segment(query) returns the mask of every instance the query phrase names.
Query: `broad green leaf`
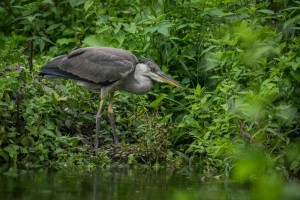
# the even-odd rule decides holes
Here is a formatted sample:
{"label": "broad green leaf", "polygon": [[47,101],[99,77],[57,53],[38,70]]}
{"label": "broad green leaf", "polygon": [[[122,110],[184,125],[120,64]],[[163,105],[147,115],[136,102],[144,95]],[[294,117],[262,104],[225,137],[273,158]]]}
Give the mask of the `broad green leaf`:
{"label": "broad green leaf", "polygon": [[197,84],[195,91],[194,89],[194,94],[198,96],[202,94],[201,93],[203,92],[203,90],[199,84]]}
{"label": "broad green leaf", "polygon": [[169,121],[173,114],[172,112],[171,114],[169,114],[163,117],[160,121],[160,123],[165,124]]}
{"label": "broad green leaf", "polygon": [[192,127],[197,128],[197,129],[201,127],[200,126],[198,122],[199,121],[197,121],[193,118],[188,115],[186,115],[184,119],[185,123],[186,123]]}
{"label": "broad green leaf", "polygon": [[3,151],[5,150],[0,149],[0,156],[6,161],[10,160],[9,159],[9,155],[8,152]]}
{"label": "broad green leaf", "polygon": [[188,74],[190,76],[189,68],[187,67],[184,61],[184,58],[182,56],[178,56],[177,58],[179,62],[183,67],[184,69]]}
{"label": "broad green leaf", "polygon": [[114,32],[115,34],[119,33],[123,24],[121,23],[113,23],[114,28]]}
{"label": "broad green leaf", "polygon": [[69,99],[67,97],[63,97],[59,96],[56,92],[53,93],[54,99],[58,102],[62,101],[66,101]]}
{"label": "broad green leaf", "polygon": [[40,51],[42,52],[45,46],[45,42],[42,40],[40,40],[39,45]]}
{"label": "broad green leaf", "polygon": [[42,130],[42,134],[55,138],[55,135],[52,131],[44,129]]}
{"label": "broad green leaf", "polygon": [[2,149],[4,150],[8,153],[11,158],[13,158],[17,155],[18,155],[17,149],[18,150],[19,148],[20,147],[14,144],[11,144],[7,146]]}
{"label": "broad green leaf", "polygon": [[211,97],[211,94],[205,94],[201,99],[200,104],[201,102],[201,105],[205,104],[208,98]]}
{"label": "broad green leaf", "polygon": [[153,33],[158,30],[159,27],[153,26],[151,27],[147,27],[145,31],[145,33]]}
{"label": "broad green leaf", "polygon": [[100,34],[109,30],[113,27],[106,25],[101,28],[96,30],[97,34]]}
{"label": "broad green leaf", "polygon": [[134,34],[136,31],[136,24],[135,23],[132,23],[128,24],[124,24],[124,29],[128,32]]}
{"label": "broad green leaf", "polygon": [[[5,102],[1,101],[0,102],[0,106],[8,106],[9,104]],[[2,97],[2,95],[0,94],[1,99]]]}
{"label": "broad green leaf", "polygon": [[116,38],[119,43],[120,48],[121,47],[126,37],[126,34],[119,34]]}
{"label": "broad green leaf", "polygon": [[25,137],[21,140],[21,144],[27,147],[29,147],[34,146],[35,142],[33,138],[29,136],[26,137]]}
{"label": "broad green leaf", "polygon": [[285,22],[283,28],[284,26],[284,30],[285,29],[292,24],[296,23],[294,22],[299,23],[300,19],[300,15],[298,15],[290,19]]}
{"label": "broad green leaf", "polygon": [[211,9],[207,11],[206,10],[207,14],[212,15],[214,15],[220,17],[223,15],[224,15],[224,13],[222,9],[217,8],[213,8]]}
{"label": "broad green leaf", "polygon": [[43,3],[47,4],[45,3],[52,4],[53,4],[52,0],[43,0]]}
{"label": "broad green leaf", "polygon": [[32,23],[32,21],[37,17],[35,16],[31,16],[27,17],[27,18],[30,23]]}
{"label": "broad green leaf", "polygon": [[297,168],[300,168],[300,161],[298,160],[296,160],[292,162],[290,166],[290,170],[293,170]]}
{"label": "broad green leaf", "polygon": [[163,35],[165,36],[169,36],[169,34],[168,27],[166,26],[161,26],[163,27],[159,27],[157,31]]}
{"label": "broad green leaf", "polygon": [[104,37],[91,35],[86,37],[85,38],[82,43],[86,45],[84,46],[111,46],[111,42],[113,38],[111,37]]}
{"label": "broad green leaf", "polygon": [[275,14],[274,11],[267,9],[260,9],[256,11],[259,12],[267,14],[274,15]]}
{"label": "broad green leaf", "polygon": [[154,100],[154,101],[150,103],[150,107],[154,108],[158,107],[159,103],[166,97],[168,96],[166,94],[162,94],[160,95],[155,99],[157,100]]}
{"label": "broad green leaf", "polygon": [[63,24],[60,23],[58,24],[54,24],[50,25],[47,29],[47,31],[53,30],[61,26]]}
{"label": "broad green leaf", "polygon": [[213,45],[207,48],[203,51],[201,52],[200,56],[201,56],[206,53],[213,49],[214,48],[215,48],[217,47]]}
{"label": "broad green leaf", "polygon": [[183,158],[187,161],[189,161],[189,157],[185,154],[179,151],[176,151],[176,152],[179,156]]}
{"label": "broad green leaf", "polygon": [[282,133],[275,129],[269,128],[266,129],[266,130],[271,133],[279,137],[281,140],[285,141],[285,138],[282,134]]}
{"label": "broad green leaf", "polygon": [[62,45],[64,45],[72,43],[76,43],[76,39],[72,38],[62,38],[57,40],[57,44]]}
{"label": "broad green leaf", "polygon": [[73,8],[79,5],[84,4],[86,0],[68,0],[72,8],[73,6]]}
{"label": "broad green leaf", "polygon": [[84,10],[86,11],[93,5],[94,1],[90,0],[87,0],[84,5]]}
{"label": "broad green leaf", "polygon": [[41,37],[42,40],[50,43],[54,45],[54,43],[46,37]]}
{"label": "broad green leaf", "polygon": [[300,70],[299,69],[295,71],[291,71],[290,73],[291,73],[295,80],[300,81]]}

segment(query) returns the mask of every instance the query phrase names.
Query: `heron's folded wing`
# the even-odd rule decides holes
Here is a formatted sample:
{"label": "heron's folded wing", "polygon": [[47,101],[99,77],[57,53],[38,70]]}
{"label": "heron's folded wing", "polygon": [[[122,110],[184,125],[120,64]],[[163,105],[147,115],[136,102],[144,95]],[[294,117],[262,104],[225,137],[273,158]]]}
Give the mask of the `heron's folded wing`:
{"label": "heron's folded wing", "polygon": [[136,57],[132,54],[124,50],[112,48],[100,47],[90,47],[88,48],[83,48],[76,50],[72,52],[62,61],[58,67],[63,70],[79,77],[95,83],[109,82],[113,82],[123,78],[133,71],[138,61]]}

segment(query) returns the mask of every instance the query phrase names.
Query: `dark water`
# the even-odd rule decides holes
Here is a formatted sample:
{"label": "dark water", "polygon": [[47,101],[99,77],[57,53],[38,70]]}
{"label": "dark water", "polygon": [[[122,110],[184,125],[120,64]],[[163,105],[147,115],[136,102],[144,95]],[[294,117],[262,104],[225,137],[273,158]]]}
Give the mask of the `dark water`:
{"label": "dark water", "polygon": [[[249,187],[217,180],[211,181],[204,180],[200,174],[194,173],[182,173],[182,171],[173,172],[164,170],[163,171],[145,170],[101,170],[89,173],[65,171],[56,172],[48,170],[41,170],[37,171],[20,171],[3,173],[0,177],[0,199],[3,200],[61,200],[93,199],[110,200],[192,200],[197,199],[214,200],[220,200],[224,199],[228,200],[261,199],[273,200],[278,199],[300,199],[299,189],[300,190],[299,184],[293,184],[274,190],[274,188],[261,185],[258,191],[263,191],[260,195]],[[278,190],[282,190],[282,192],[278,193]]]}
{"label": "dark water", "polygon": [[107,199],[112,200],[116,199],[125,200],[147,199],[152,200],[165,200],[169,199],[174,200],[209,199],[251,199],[248,191],[242,189],[236,190],[230,188],[223,183],[214,182],[214,184],[201,180],[201,175],[194,173],[186,173],[162,171],[144,170],[103,170],[91,173],[61,172],[52,172],[48,170],[40,171],[22,171],[17,174],[11,173],[0,175],[0,199],[7,200],[11,200],[24,199],[33,200],[37,199],[42,200],[54,200],[61,199],[65,200],[88,199]]}

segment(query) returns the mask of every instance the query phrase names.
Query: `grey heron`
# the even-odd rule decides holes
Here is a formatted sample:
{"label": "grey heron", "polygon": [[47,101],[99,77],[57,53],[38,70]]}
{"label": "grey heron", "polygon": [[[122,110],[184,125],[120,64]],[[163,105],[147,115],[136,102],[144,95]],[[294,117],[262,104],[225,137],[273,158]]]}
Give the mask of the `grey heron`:
{"label": "grey heron", "polygon": [[152,87],[152,79],[159,82],[165,82],[177,87],[182,88],[183,86],[162,72],[158,65],[154,62],[150,60],[139,61],[136,56],[126,50],[107,47],[88,47],[76,49],[67,55],[57,56],[41,68],[40,75],[46,77],[57,77],[71,79],[75,80],[81,85],[89,89],[100,93],[100,103],[98,111],[96,115],[96,126],[95,149],[97,149],[99,144],[99,137],[101,117],[105,99],[110,93],[110,98],[108,108],[108,115],[112,130],[113,137],[115,144],[119,143],[116,133],[116,129],[113,114],[113,106],[114,92],[117,90],[122,90],[136,94],[144,94],[150,91]]}

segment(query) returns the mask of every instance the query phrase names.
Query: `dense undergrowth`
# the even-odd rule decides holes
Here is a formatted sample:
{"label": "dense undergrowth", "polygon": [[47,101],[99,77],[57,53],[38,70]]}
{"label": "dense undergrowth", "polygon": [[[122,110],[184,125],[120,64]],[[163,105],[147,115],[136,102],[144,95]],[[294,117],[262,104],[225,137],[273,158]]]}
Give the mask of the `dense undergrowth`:
{"label": "dense undergrowth", "polygon": [[[92,169],[97,166],[145,166],[197,169],[209,177],[223,175],[247,182],[254,177],[270,174],[275,180],[278,174],[286,178],[299,177],[300,161],[299,120],[300,74],[299,1],[204,1],[151,1],[143,2],[134,0],[104,1],[81,0],[15,1],[4,0],[0,4],[0,68],[0,160],[1,166],[44,167],[80,167],[84,169]],[[114,105],[119,137],[122,141],[120,146],[112,146],[109,123],[105,118],[101,138],[102,146],[96,156],[92,149],[95,123],[94,116],[98,105],[99,95],[86,90],[67,80],[46,80],[38,76],[38,69],[53,57],[70,51],[75,48],[86,46],[109,46],[127,49],[141,58],[145,57],[154,59],[165,71],[183,84],[186,89],[177,89],[161,84],[155,84],[152,92],[147,95],[139,96],[119,92]]]}

